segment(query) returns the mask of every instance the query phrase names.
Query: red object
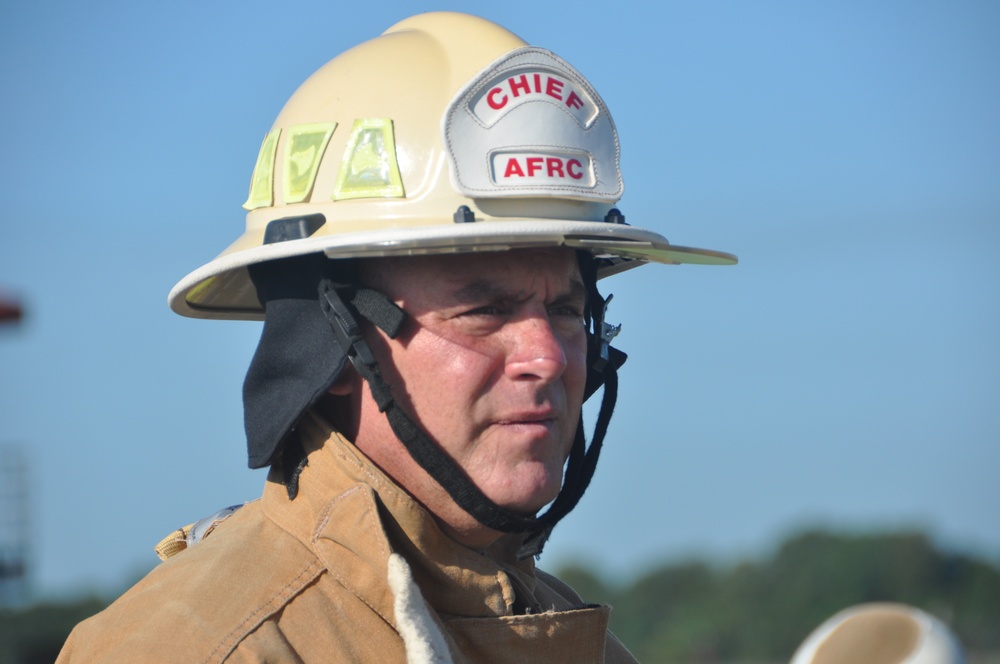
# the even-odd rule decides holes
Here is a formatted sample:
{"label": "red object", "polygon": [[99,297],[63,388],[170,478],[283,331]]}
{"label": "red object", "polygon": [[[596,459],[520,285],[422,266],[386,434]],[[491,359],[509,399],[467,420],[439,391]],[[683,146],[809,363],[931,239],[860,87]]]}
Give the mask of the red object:
{"label": "red object", "polygon": [[22,310],[19,303],[12,301],[0,299],[0,323],[13,322],[18,322],[22,316]]}

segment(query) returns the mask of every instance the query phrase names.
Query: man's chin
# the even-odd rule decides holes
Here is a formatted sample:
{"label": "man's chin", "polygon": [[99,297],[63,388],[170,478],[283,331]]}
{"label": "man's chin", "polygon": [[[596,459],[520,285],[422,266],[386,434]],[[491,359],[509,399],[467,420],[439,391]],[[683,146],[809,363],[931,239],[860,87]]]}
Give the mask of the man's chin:
{"label": "man's chin", "polygon": [[553,486],[549,482],[532,487],[527,487],[520,491],[508,492],[500,499],[492,498],[497,504],[506,509],[524,516],[534,516],[555,499],[561,487],[561,482]]}

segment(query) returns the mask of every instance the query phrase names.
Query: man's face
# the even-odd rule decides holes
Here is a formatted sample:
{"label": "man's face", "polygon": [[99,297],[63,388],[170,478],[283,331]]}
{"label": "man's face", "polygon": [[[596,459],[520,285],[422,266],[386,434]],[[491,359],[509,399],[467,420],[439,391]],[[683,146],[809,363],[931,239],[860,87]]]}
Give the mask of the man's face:
{"label": "man's face", "polygon": [[[561,485],[563,465],[573,441],[581,409],[586,376],[586,333],[583,321],[586,293],[574,253],[568,248],[371,260],[362,265],[362,281],[386,294],[410,315],[401,333],[393,341],[374,329],[368,336],[381,369],[398,403],[465,471],[486,496],[503,507],[532,514],[557,496]],[[409,457],[364,387],[357,396],[361,402],[354,444],[447,523],[451,501]]]}

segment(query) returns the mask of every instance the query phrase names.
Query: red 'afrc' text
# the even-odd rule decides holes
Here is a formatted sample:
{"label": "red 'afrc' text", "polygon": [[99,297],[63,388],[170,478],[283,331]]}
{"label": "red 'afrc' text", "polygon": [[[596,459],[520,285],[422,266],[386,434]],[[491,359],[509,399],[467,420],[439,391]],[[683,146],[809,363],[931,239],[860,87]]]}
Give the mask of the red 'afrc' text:
{"label": "red 'afrc' text", "polygon": [[582,188],[594,187],[594,179],[591,155],[580,152],[558,152],[502,150],[494,153],[491,157],[492,179],[499,186],[531,187],[536,186],[545,187],[552,186]]}

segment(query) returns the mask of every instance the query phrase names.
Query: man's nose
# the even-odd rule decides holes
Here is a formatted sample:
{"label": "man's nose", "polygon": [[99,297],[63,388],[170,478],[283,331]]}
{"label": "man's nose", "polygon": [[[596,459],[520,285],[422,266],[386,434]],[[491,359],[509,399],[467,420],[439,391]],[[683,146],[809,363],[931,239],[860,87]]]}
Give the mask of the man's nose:
{"label": "man's nose", "polygon": [[508,377],[516,379],[537,379],[550,381],[559,378],[567,368],[567,359],[563,343],[544,314],[535,314],[509,323],[510,338],[508,344],[508,354],[505,371]]}

